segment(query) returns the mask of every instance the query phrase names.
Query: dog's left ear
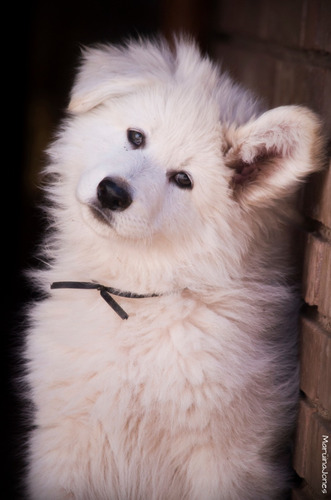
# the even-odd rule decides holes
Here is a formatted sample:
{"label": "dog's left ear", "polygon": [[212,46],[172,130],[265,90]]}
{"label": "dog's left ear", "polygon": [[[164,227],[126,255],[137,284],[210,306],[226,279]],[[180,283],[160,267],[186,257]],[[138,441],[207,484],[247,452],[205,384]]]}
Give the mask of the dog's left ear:
{"label": "dog's left ear", "polygon": [[119,47],[109,45],[100,45],[96,47],[82,49],[82,59],[71,93],[71,97],[68,109],[71,113],[78,114],[87,112],[100,104],[109,98],[121,96],[136,91],[140,87],[146,85],[152,81],[153,67],[151,68],[147,65],[137,64],[141,52],[144,57],[144,45],[135,44]]}
{"label": "dog's left ear", "polygon": [[309,174],[320,169],[323,165],[323,142],[320,121],[316,115],[306,108],[297,106],[283,106],[266,112],[254,120],[237,128],[230,128],[226,131],[225,164],[234,171],[231,180],[231,185],[235,198],[242,204],[252,206],[265,206],[272,205],[275,200],[287,197],[295,191],[301,181]]}

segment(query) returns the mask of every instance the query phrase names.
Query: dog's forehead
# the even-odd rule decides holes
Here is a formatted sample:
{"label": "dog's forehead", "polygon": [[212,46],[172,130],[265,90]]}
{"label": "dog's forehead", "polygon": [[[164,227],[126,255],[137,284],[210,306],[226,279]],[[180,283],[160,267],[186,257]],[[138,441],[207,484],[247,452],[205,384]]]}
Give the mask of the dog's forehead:
{"label": "dog's forehead", "polygon": [[218,120],[219,116],[216,96],[212,94],[209,90],[207,91],[200,83],[194,84],[194,82],[187,82],[184,84],[176,84],[160,85],[158,89],[157,94],[153,96],[158,101],[158,105],[162,104],[162,112],[165,116],[173,120],[175,116],[178,120],[187,118],[212,121]]}
{"label": "dog's forehead", "polygon": [[128,122],[153,136],[177,142],[177,140],[185,138],[200,142],[207,141],[211,136],[211,132],[220,126],[220,118],[218,102],[215,96],[205,91],[201,85],[192,85],[188,83],[184,85],[178,85],[174,84],[161,84],[142,89],[123,100],[123,112]]}

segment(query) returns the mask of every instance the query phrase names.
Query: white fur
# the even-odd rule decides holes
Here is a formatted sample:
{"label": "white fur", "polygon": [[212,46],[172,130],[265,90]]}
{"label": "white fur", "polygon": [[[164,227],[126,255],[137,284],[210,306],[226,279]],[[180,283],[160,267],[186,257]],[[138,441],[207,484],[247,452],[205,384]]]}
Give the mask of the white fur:
{"label": "white fur", "polygon": [[[289,476],[283,455],[294,422],[297,399],[296,333],[297,301],[285,278],[289,272],[287,224],[293,194],[306,175],[320,167],[320,124],[313,113],[303,108],[288,106],[263,113],[253,97],[223,74],[188,41],[178,40],[173,53],[164,42],[132,42],[123,47],[103,46],[85,51],[83,62],[72,92],[69,115],[49,152],[51,160],[46,172],[56,177],[47,189],[54,206],[48,213],[53,231],[46,237],[43,253],[49,264],[32,275],[37,285],[47,296],[32,307],[26,350],[29,391],[35,407],[33,431],[29,442],[28,495],[33,500],[255,500],[283,498]],[[130,189],[133,201],[125,211],[114,212],[109,222],[98,220],[91,211],[98,184],[105,177],[120,178]],[[91,281],[136,293],[158,293],[158,297],[139,299],[116,298],[130,318],[121,320],[95,290],[50,290],[51,282],[60,280]],[[194,180],[193,190],[181,189],[168,179],[174,171],[187,171]],[[144,148],[134,150],[127,140],[128,128],[142,130],[147,138]]]}

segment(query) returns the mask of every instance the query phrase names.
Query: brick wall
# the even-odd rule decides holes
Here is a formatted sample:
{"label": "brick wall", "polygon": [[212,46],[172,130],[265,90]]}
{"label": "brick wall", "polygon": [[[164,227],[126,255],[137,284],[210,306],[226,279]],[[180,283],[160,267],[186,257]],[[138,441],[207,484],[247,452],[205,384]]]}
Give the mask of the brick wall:
{"label": "brick wall", "polygon": [[[214,21],[211,54],[223,62],[224,67],[237,79],[263,97],[267,105],[271,107],[288,104],[305,104],[320,114],[324,120],[326,136],[331,137],[331,0],[217,0]],[[331,169],[321,174],[313,176],[306,186],[302,199],[302,210],[306,218],[309,229],[304,238],[303,277],[302,295],[306,303],[301,318],[300,346],[302,395],[297,426],[293,461],[296,472],[303,479],[299,488],[292,491],[293,500],[331,498],[331,297]],[[322,454],[323,436],[329,436],[328,478],[327,493],[322,492]]]}

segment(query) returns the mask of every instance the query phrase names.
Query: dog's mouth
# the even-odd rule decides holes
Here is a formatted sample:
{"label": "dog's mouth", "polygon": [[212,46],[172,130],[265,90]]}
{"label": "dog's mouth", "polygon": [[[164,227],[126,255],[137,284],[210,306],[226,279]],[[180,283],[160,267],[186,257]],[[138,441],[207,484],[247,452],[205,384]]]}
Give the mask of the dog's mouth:
{"label": "dog's mouth", "polygon": [[111,225],[112,221],[112,213],[111,209],[103,208],[95,204],[90,204],[89,207],[92,214],[99,222],[106,224]]}

